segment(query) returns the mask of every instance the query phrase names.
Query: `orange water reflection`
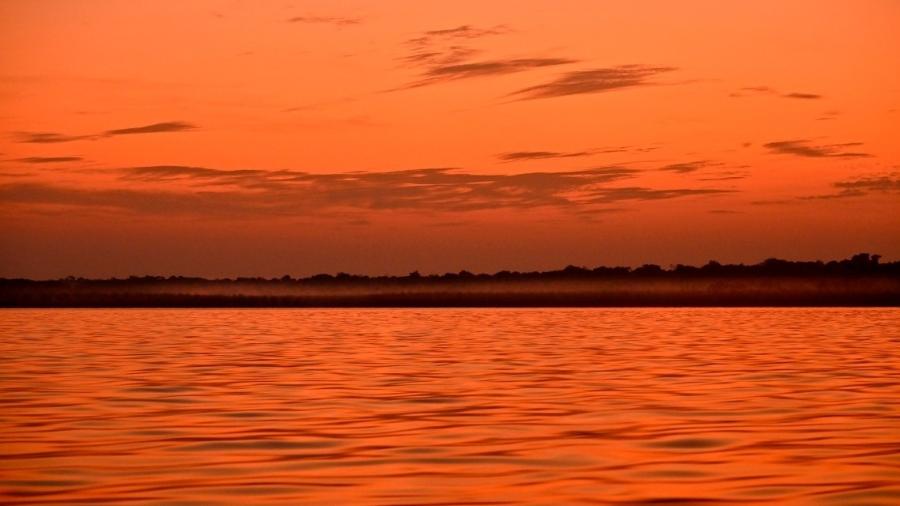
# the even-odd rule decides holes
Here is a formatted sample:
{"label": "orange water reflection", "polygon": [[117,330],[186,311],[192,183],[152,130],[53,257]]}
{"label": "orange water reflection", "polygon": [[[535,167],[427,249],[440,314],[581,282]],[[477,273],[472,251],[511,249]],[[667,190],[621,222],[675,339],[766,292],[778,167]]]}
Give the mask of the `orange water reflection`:
{"label": "orange water reflection", "polygon": [[471,310],[9,310],[0,312],[0,499],[7,504],[391,504],[900,504],[900,309],[697,309]]}

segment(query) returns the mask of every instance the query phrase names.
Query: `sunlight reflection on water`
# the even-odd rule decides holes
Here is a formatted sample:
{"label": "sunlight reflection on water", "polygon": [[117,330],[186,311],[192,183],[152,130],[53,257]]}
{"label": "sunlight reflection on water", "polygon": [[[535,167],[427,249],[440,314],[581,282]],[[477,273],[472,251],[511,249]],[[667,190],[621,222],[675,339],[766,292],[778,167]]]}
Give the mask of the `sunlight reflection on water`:
{"label": "sunlight reflection on water", "polygon": [[900,490],[900,309],[442,309],[391,310],[5,310],[0,313],[0,499],[6,504],[390,504],[899,504]]}

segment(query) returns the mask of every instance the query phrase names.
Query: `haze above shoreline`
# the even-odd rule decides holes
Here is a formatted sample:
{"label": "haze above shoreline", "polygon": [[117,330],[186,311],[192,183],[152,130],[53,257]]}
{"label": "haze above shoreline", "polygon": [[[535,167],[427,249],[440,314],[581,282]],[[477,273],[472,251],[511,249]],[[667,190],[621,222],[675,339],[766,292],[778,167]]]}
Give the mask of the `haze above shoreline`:
{"label": "haze above shoreline", "polygon": [[345,274],[322,274],[300,279],[287,275],[277,278],[204,279],[179,276],[154,276],[102,279],[68,278],[57,280],[0,279],[0,307],[567,307],[649,307],[672,306],[698,307],[771,306],[900,306],[900,262],[880,263],[880,256],[862,253],[845,260],[796,262],[772,259],[753,265],[725,265],[712,261],[701,267],[678,265],[668,269],[650,264],[639,267],[567,267],[560,270],[540,272],[501,271],[493,274],[475,274],[464,271],[440,275],[368,276]]}

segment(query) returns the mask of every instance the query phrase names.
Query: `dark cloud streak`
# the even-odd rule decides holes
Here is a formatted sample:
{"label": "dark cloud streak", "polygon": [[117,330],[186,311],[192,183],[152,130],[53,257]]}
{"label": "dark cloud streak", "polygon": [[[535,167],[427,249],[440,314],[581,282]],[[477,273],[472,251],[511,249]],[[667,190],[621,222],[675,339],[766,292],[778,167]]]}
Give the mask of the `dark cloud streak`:
{"label": "dark cloud streak", "polygon": [[576,63],[576,60],[561,58],[521,58],[517,59],[482,61],[431,66],[422,76],[421,80],[408,84],[405,88],[413,88],[463,79],[504,75],[540,68]]}
{"label": "dark cloud streak", "polygon": [[821,158],[859,158],[870,157],[873,155],[863,152],[845,151],[846,148],[861,146],[863,143],[855,142],[838,144],[820,145],[812,145],[810,140],[788,140],[771,142],[764,144],[764,147],[775,153],[792,155],[804,157]]}
{"label": "dark cloud streak", "polygon": [[42,144],[72,142],[82,140],[94,140],[125,135],[181,132],[196,129],[196,125],[181,121],[169,121],[134,127],[108,130],[98,134],[78,135],[69,135],[56,132],[15,132],[13,135],[17,142],[24,143],[37,143]]}
{"label": "dark cloud streak", "polygon": [[589,156],[593,154],[593,153],[587,151],[575,152],[563,152],[541,151],[520,151],[516,152],[509,152],[498,155],[499,159],[507,162],[546,159],[568,158]]}
{"label": "dark cloud streak", "polygon": [[572,95],[604,92],[653,84],[649,79],[662,73],[678,70],[673,67],[638,65],[633,64],[606,68],[600,68],[569,72],[551,82],[522,89],[513,93],[512,96],[519,96],[518,100],[530,100],[560,97]]}
{"label": "dark cloud streak", "polygon": [[705,167],[709,166],[711,162],[704,160],[697,161],[677,163],[666,165],[658,170],[664,171],[675,172],[681,174],[689,173],[697,171]]}
{"label": "dark cloud streak", "polygon": [[782,97],[787,98],[797,99],[810,100],[820,99],[823,97],[817,94],[796,92],[784,94],[783,93]]}
{"label": "dark cloud streak", "polygon": [[406,41],[412,52],[399,59],[406,64],[424,69],[419,79],[397,89],[409,89],[463,79],[505,75],[539,68],[576,63],[574,59],[548,57],[501,58],[480,60],[473,59],[482,50],[462,44],[475,39],[507,33],[509,29],[503,26],[491,28],[477,28],[471,25],[463,25],[452,28],[426,31],[419,36]]}
{"label": "dark cloud streak", "polygon": [[356,172],[321,174],[287,170],[225,170],[184,166],[144,166],[116,170],[122,182],[155,183],[153,187],[134,185],[116,189],[90,189],[31,183],[0,185],[0,200],[22,204],[47,204],[122,209],[138,212],[160,214],[200,213],[213,215],[274,216],[306,216],[332,209],[381,210],[402,210],[436,212],[458,212],[494,209],[526,209],[550,207],[578,212],[588,206],[626,201],[647,201],[726,193],[730,190],[710,188],[651,188],[639,186],[611,186],[622,181],[634,178],[640,170],[614,166],[564,172],[535,172],[512,174],[475,174],[447,168],[432,168],[383,172]]}
{"label": "dark cloud streak", "polygon": [[17,132],[13,134],[16,142],[23,143],[30,143],[45,144],[71,142],[81,140],[99,138],[95,135],[87,135],[73,136],[55,132]]}
{"label": "dark cloud streak", "polygon": [[170,121],[135,127],[110,130],[104,132],[103,136],[111,136],[156,133],[177,132],[194,129],[197,127],[186,122],[176,121]]}
{"label": "dark cloud streak", "polygon": [[511,31],[508,27],[501,25],[496,26],[492,28],[478,28],[471,25],[461,25],[456,27],[447,29],[438,29],[426,31],[419,36],[408,40],[407,44],[414,46],[426,46],[454,39],[476,39],[489,36],[505,34]]}
{"label": "dark cloud streak", "polygon": [[743,97],[745,93],[760,95],[765,95],[776,96],[782,98],[806,100],[816,100],[821,99],[824,97],[818,94],[803,92],[795,92],[783,93],[773,88],[766,86],[750,86],[741,88],[739,92],[731,93],[730,96],[736,98]]}
{"label": "dark cloud streak", "polygon": [[36,164],[59,163],[82,161],[83,158],[75,156],[61,156],[57,157],[30,157],[15,159],[14,161],[31,164]]}
{"label": "dark cloud streak", "polygon": [[362,20],[359,18],[331,16],[298,16],[287,19],[287,23],[319,24],[328,24],[338,26],[348,26],[360,24]]}
{"label": "dark cloud streak", "polygon": [[800,197],[801,200],[824,200],[837,199],[866,196],[872,193],[895,193],[900,192],[900,178],[895,174],[889,175],[869,176],[853,179],[838,181],[831,185],[839,191],[837,193]]}

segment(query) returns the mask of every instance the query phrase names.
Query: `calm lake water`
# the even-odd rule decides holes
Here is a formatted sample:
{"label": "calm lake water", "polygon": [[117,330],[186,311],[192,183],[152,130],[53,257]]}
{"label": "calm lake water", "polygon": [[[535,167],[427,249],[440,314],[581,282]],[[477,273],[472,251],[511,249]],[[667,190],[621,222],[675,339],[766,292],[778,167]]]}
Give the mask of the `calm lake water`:
{"label": "calm lake water", "polygon": [[2,310],[0,319],[0,501],[5,504],[271,504],[336,505],[785,504],[854,505],[900,504],[900,309],[541,309],[398,310]]}

